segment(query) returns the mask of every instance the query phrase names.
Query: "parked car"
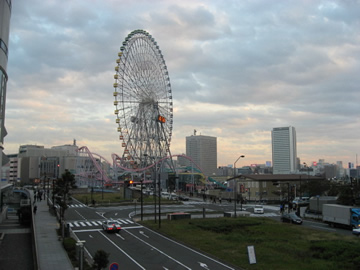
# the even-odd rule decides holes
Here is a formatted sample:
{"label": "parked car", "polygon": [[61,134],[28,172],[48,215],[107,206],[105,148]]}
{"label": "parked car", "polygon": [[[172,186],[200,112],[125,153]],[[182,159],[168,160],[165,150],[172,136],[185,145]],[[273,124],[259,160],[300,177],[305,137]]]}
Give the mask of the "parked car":
{"label": "parked car", "polygon": [[303,220],[294,213],[284,213],[281,217],[281,221],[284,222],[286,222],[300,225],[301,224],[303,223]]}
{"label": "parked car", "polygon": [[255,205],[254,209],[254,213],[257,214],[264,214],[264,209],[263,205]]}
{"label": "parked car", "polygon": [[121,230],[121,226],[119,222],[114,220],[106,220],[108,221],[104,221],[102,225],[103,230],[107,232],[119,232]]}

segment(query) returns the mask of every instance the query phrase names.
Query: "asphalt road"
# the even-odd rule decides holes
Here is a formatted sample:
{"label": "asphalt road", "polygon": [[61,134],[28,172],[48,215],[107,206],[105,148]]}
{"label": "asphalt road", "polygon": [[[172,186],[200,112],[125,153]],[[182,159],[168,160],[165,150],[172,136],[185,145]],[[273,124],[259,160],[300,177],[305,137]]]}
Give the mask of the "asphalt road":
{"label": "asphalt road", "polygon": [[[73,233],[77,236],[79,240],[85,241],[85,250],[93,257],[97,250],[101,249],[110,254],[109,259],[110,263],[118,263],[121,269],[195,269],[201,270],[208,269],[220,270],[225,269],[237,269],[219,261],[168,238],[138,224],[129,218],[136,211],[133,206],[103,208],[91,208],[79,205],[70,207],[66,212],[66,219]],[[103,221],[110,218],[115,219],[121,223],[122,229],[119,233],[107,233],[103,231],[101,225]],[[162,210],[170,209],[173,211],[196,209],[191,205],[186,206],[179,205],[175,206],[164,206]],[[153,212],[152,206],[147,206],[145,210]]]}
{"label": "asphalt road", "polygon": [[[97,250],[102,249],[110,254],[109,259],[110,263],[118,263],[121,269],[217,269],[235,269],[233,266],[227,265],[199,252],[174,241],[140,225],[132,220],[133,215],[140,213],[140,208],[138,204],[116,207],[91,208],[80,204],[75,204],[66,211],[66,219],[72,230],[79,239],[86,241],[85,246],[87,252],[93,257]],[[230,211],[234,211],[234,203],[223,202],[222,205],[199,201],[189,201],[182,205],[162,205],[161,208],[162,213],[169,212],[195,212],[201,216],[202,209],[206,209],[207,216],[217,213]],[[310,220],[304,220],[303,225],[312,229],[338,233],[346,235],[351,235],[352,231],[338,228],[331,228],[324,223]],[[280,221],[280,216],[278,206],[264,205],[265,214],[253,214],[253,204],[243,205],[243,209],[251,213],[250,215],[256,217],[265,216]],[[101,223],[107,219],[116,219],[121,223],[122,229],[119,233],[107,233],[102,230]],[[143,214],[154,214],[154,206],[150,205],[143,208]],[[240,205],[237,205],[237,211],[240,211]]]}

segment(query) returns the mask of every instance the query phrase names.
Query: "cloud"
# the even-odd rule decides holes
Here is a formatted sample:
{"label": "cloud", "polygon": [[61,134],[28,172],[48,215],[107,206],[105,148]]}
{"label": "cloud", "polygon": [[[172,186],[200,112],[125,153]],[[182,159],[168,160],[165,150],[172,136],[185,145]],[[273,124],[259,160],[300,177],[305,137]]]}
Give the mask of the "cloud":
{"label": "cloud", "polygon": [[115,1],[49,1],[13,1],[8,68],[9,75],[5,125],[9,133],[5,140],[5,152],[16,152],[19,145],[32,143],[48,147],[70,143],[75,138],[80,146],[86,145],[91,150],[109,158],[112,152],[122,152],[117,136],[112,93],[117,55],[126,36],[134,29],[145,29],[155,38],[163,54],[169,71],[174,101],[174,124],[171,148],[173,154],[185,152],[185,137],[191,135],[195,128],[200,134],[218,137],[218,165],[232,164],[239,154],[245,154],[247,164],[271,161],[271,131],[273,127],[293,125],[297,129],[298,153],[300,159],[309,162],[323,158],[327,161],[355,162],[354,158],[359,149],[360,118],[359,95],[360,20],[358,15],[360,7],[356,1],[239,1]]}

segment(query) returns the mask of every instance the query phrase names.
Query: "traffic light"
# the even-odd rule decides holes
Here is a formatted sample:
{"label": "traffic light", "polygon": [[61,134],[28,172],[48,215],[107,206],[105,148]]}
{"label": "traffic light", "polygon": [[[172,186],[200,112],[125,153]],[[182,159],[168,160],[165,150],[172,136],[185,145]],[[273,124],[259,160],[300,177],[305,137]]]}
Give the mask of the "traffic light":
{"label": "traffic light", "polygon": [[133,184],[133,180],[130,180],[129,183],[131,186]]}

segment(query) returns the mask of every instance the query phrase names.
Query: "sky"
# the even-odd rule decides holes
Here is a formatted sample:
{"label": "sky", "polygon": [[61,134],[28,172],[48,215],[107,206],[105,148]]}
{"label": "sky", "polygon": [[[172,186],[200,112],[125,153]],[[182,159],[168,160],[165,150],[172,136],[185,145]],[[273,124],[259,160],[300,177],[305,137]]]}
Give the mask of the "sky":
{"label": "sky", "polygon": [[4,144],[6,154],[17,153],[20,145],[33,144],[48,147],[71,144],[75,138],[79,147],[86,146],[92,151],[110,160],[111,153],[122,154],[123,149],[118,138],[117,126],[115,122],[113,88],[116,60],[122,43],[130,32],[136,29],[146,30],[155,38],[162,52],[169,72],[174,105],[174,122],[170,148],[173,155],[185,153],[186,136],[195,134],[217,137],[217,166],[232,165],[241,154],[246,156],[236,163],[237,167],[272,161],[271,130],[275,127],[295,126],[297,136],[297,154],[301,161],[308,163],[322,159],[331,164],[339,161],[356,163],[360,150],[360,0],[323,1],[313,0],[294,1],[274,0],[181,0],[76,0],[31,0],[14,0],[12,4],[8,66],[8,76],[5,126],[8,132]]}

